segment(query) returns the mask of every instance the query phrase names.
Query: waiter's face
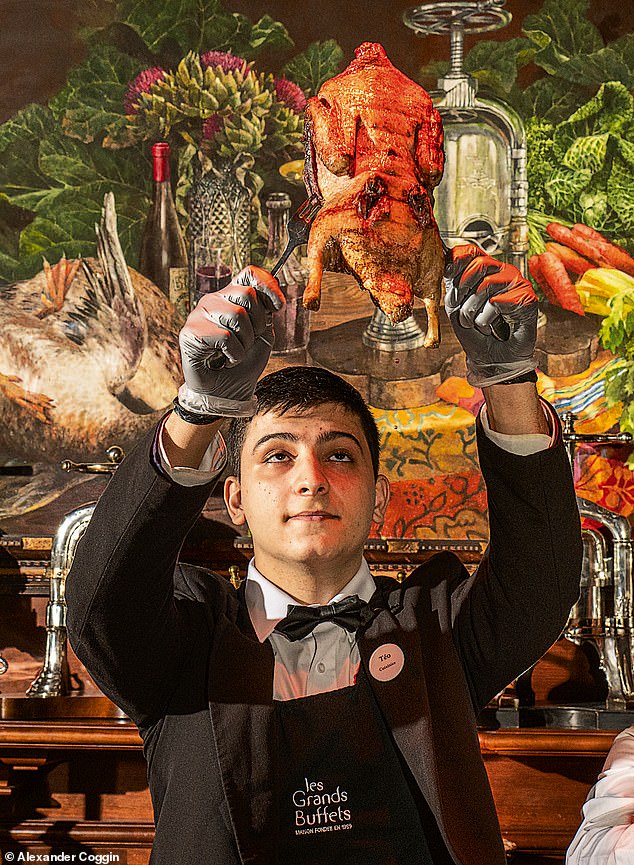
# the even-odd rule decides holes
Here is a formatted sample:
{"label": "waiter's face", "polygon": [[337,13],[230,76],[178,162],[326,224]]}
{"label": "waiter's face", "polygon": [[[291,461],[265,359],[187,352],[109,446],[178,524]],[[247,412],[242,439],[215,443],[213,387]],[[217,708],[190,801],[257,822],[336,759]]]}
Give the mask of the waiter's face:
{"label": "waiter's face", "polygon": [[331,566],[359,563],[372,520],[382,524],[389,497],[389,483],[382,475],[375,482],[370,452],[360,421],[342,406],[328,403],[302,414],[289,413],[281,415],[270,412],[255,416],[248,428],[241,455],[241,476],[229,478],[225,486],[225,502],[234,525],[248,525],[253,539],[257,567],[266,574],[282,564],[286,570],[294,563],[303,568],[327,563]]}

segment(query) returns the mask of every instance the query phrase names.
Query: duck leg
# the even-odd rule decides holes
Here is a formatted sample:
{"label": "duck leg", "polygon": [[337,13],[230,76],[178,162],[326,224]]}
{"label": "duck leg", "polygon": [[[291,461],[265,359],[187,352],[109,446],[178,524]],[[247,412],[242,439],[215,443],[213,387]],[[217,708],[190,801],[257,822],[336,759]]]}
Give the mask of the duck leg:
{"label": "duck leg", "polygon": [[20,383],[22,380],[19,376],[13,375],[4,375],[0,372],[0,393],[4,394],[8,399],[24,408],[33,414],[39,420],[44,423],[49,423],[52,421],[51,412],[54,407],[54,401],[44,394],[40,393],[36,393],[25,389]]}

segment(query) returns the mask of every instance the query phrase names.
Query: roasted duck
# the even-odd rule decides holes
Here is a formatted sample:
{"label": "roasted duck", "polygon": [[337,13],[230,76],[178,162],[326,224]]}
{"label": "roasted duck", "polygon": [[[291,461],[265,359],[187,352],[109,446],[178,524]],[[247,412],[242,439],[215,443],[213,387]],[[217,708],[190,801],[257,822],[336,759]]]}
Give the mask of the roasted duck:
{"label": "roasted duck", "polygon": [[324,202],[312,226],[308,246],[309,279],[304,294],[304,306],[318,310],[323,269],[353,274],[362,288],[368,290],[375,304],[395,323],[412,314],[414,294],[423,299],[429,319],[425,343],[426,347],[439,345],[438,316],[444,257],[439,233],[433,214],[433,189],[441,180],[444,164],[442,121],[427,92],[392,65],[380,43],[364,43],[355,51],[356,59],[341,73],[323,84],[317,96],[309,99],[305,116],[305,161],[304,180],[310,196]]}

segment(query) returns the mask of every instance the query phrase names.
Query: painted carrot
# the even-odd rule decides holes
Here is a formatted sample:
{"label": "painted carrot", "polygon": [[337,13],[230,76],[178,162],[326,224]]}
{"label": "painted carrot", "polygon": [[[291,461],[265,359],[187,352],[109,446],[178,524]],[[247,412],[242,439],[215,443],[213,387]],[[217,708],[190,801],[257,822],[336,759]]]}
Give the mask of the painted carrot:
{"label": "painted carrot", "polygon": [[546,251],[553,253],[561,259],[567,271],[576,275],[583,275],[587,270],[596,268],[596,265],[590,262],[585,258],[570,248],[556,243],[546,243]]}
{"label": "painted carrot", "polygon": [[556,297],[560,306],[579,315],[585,315],[584,311],[574,286],[570,279],[562,261],[558,256],[550,252],[546,252],[540,255],[540,265],[545,279],[549,284]]}
{"label": "painted carrot", "polygon": [[548,300],[551,304],[559,306],[559,302],[555,293],[543,274],[540,260],[541,256],[536,254],[530,257],[528,261],[528,266],[529,272]]}
{"label": "painted carrot", "polygon": [[547,233],[556,241],[568,247],[599,265],[608,266],[608,262],[603,257],[593,244],[577,233],[573,233],[570,229],[558,223],[554,222],[548,224],[546,228]]}
{"label": "painted carrot", "polygon": [[597,250],[603,257],[609,266],[616,268],[630,275],[634,276],[634,259],[620,247],[610,242],[602,235],[594,229],[584,224],[574,224],[572,230],[573,234],[577,234],[595,246]]}

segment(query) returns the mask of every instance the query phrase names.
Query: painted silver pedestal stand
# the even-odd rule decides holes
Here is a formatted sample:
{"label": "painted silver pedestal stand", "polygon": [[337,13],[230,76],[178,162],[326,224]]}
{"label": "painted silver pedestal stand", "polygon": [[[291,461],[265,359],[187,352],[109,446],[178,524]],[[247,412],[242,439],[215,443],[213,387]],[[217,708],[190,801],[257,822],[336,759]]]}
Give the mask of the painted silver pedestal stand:
{"label": "painted silver pedestal stand", "polygon": [[[323,330],[316,329],[311,332],[309,352],[312,362],[340,375],[354,385],[372,407],[390,410],[426,406],[438,401],[437,389],[447,375],[464,375],[464,355],[442,308],[439,317],[441,338],[439,347],[434,349],[422,348],[426,329],[426,315],[423,309],[415,310],[414,315],[397,324],[392,324],[384,313],[377,309],[370,319],[363,317],[346,321]],[[328,292],[331,284],[336,284],[337,294],[350,298],[352,304],[360,289],[353,277],[343,274],[327,274]]]}
{"label": "painted silver pedestal stand", "polygon": [[[31,698],[45,698],[65,696],[70,693],[66,646],[67,648],[65,585],[77,545],[83,535],[94,510],[95,503],[89,503],[72,511],[65,516],[55,534],[51,551],[49,600],[46,610],[46,644],[43,666],[25,694]],[[107,450],[108,462],[90,464],[75,463],[69,460],[62,461],[62,468],[66,471],[75,471],[92,474],[108,474],[114,472],[124,456],[122,449],[116,445]]]}
{"label": "painted silver pedestal stand", "polygon": [[425,335],[420,326],[412,315],[405,320],[396,324],[392,324],[389,319],[381,310],[377,308],[371,320],[362,337],[363,344],[371,349],[383,351],[410,351],[422,347]]}

